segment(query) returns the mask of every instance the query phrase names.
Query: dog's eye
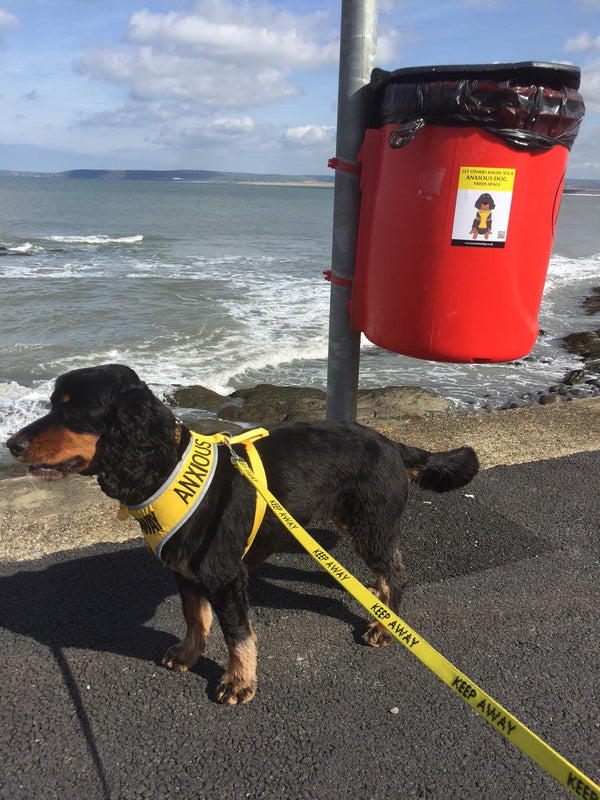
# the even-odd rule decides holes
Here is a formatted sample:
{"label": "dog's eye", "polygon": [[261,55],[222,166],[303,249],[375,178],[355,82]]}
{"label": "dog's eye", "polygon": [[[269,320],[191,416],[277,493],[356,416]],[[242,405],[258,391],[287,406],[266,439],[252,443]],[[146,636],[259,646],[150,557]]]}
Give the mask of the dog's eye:
{"label": "dog's eye", "polygon": [[61,404],[66,404],[70,402],[71,401],[71,397],[69,395],[65,394],[66,395],[61,396],[60,401]]}

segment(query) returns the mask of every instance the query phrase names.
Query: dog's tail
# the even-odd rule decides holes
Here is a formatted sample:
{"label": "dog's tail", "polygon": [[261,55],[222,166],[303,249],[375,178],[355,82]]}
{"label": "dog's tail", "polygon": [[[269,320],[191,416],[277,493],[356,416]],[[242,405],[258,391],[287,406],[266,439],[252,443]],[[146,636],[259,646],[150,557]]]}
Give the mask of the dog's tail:
{"label": "dog's tail", "polygon": [[463,447],[450,451],[435,453],[401,444],[402,456],[410,480],[421,488],[441,493],[460,488],[470,482],[479,470],[479,463],[475,451],[469,447]]}

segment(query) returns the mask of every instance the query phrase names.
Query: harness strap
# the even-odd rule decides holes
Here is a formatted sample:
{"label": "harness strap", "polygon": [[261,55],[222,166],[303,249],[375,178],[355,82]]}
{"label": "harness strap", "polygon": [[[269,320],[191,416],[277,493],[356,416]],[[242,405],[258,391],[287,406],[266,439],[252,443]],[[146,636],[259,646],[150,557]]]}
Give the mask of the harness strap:
{"label": "harness strap", "polygon": [[[140,505],[128,507],[122,504],[117,515],[120,520],[126,520],[130,515],[138,521],[146,541],[159,560],[163,561],[162,552],[164,545],[179,529],[202,501],[210,486],[216,470],[216,446],[225,444],[233,455],[232,445],[243,444],[253,470],[266,486],[266,474],[254,442],[258,439],[269,435],[267,429],[257,428],[232,437],[229,433],[217,433],[207,437],[190,430],[190,441],[183,456],[165,482],[153,496]],[[267,503],[257,491],[253,524],[242,557],[246,555],[253,543],[264,516]]]}
{"label": "harness strap", "polygon": [[[267,486],[267,479],[263,464],[254,443],[258,439],[269,435],[265,429],[260,428],[231,438],[226,442],[230,445],[238,443],[244,444],[253,473],[257,476],[263,485]],[[247,541],[246,547],[242,556],[242,560],[248,552],[253,543],[266,511],[267,503],[263,496],[257,490],[253,526]]]}

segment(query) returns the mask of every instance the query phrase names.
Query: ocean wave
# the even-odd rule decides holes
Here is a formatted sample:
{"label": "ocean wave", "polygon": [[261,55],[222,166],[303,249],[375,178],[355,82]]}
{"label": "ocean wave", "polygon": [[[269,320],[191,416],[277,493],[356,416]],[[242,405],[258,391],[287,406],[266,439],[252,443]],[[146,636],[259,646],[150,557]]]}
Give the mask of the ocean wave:
{"label": "ocean wave", "polygon": [[[325,387],[327,370],[329,287],[321,277],[321,264],[299,253],[295,258],[250,255],[186,255],[180,261],[131,248],[122,259],[114,259],[110,248],[105,252],[46,257],[0,259],[8,276],[15,278],[82,277],[81,288],[75,280],[72,288],[77,302],[91,293],[86,324],[81,325],[84,338],[53,353],[47,345],[26,346],[20,373],[15,370],[14,352],[7,350],[5,377],[15,377],[20,384],[28,384],[31,375],[34,389],[8,382],[0,385],[0,436],[6,437],[46,411],[54,377],[70,369],[112,362],[128,363],[160,396],[172,386],[200,384],[226,395],[239,387],[268,383]],[[580,362],[561,348],[560,336],[597,325],[580,307],[588,288],[599,284],[600,254],[577,258],[552,255],[540,318],[545,333],[529,358],[505,365],[446,365],[409,359],[383,350],[363,340],[360,370],[362,388],[386,385],[420,385],[469,406],[494,391],[499,403],[522,391],[547,388]],[[105,284],[120,287],[118,308],[124,308],[132,296],[140,302],[129,307],[125,332],[105,331],[113,301],[101,293]],[[107,242],[107,236],[51,237],[64,243]],[[117,283],[125,276],[149,278],[148,290]],[[24,247],[25,239],[3,244]],[[53,377],[45,381],[34,381],[40,374]],[[153,328],[146,324],[147,315],[154,317]],[[121,237],[126,242],[144,237]],[[91,288],[84,281],[92,277]]]}
{"label": "ocean wave", "polygon": [[592,255],[581,257],[571,257],[554,254],[551,257],[548,269],[546,286],[548,282],[557,281],[563,282],[577,280],[583,281],[588,280],[598,280],[600,269],[600,252]]}
{"label": "ocean wave", "polygon": [[3,247],[2,249],[10,253],[14,253],[25,254],[30,252],[34,249],[34,245],[29,242],[22,243],[24,244]]}
{"label": "ocean wave", "polygon": [[43,251],[42,247],[29,241],[27,241],[20,243],[0,243],[0,256],[30,256],[36,253]]}
{"label": "ocean wave", "polygon": [[95,235],[77,236],[64,236],[54,235],[49,237],[50,241],[67,244],[83,244],[96,245],[119,244],[132,244],[141,242],[144,238],[142,234],[122,237],[112,237],[102,234],[93,234]]}
{"label": "ocean wave", "polygon": [[[0,441],[4,442],[19,429],[48,412],[49,405],[48,400],[53,382],[43,382],[38,388],[26,387],[15,381],[0,382]],[[5,449],[0,455],[0,465],[12,463],[9,453]]]}
{"label": "ocean wave", "polygon": [[564,335],[571,332],[588,329],[591,321],[589,316],[585,314],[582,303],[593,287],[598,286],[600,271],[600,254],[578,258],[556,255],[552,256],[547,275],[540,310],[539,319],[541,328],[555,335]]}

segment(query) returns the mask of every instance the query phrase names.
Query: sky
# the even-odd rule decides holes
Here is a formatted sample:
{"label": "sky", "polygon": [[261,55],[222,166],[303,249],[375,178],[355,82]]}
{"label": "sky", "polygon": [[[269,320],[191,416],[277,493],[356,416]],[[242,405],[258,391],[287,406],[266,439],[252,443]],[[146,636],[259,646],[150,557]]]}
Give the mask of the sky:
{"label": "sky", "polygon": [[[0,0],[0,169],[53,172],[71,169],[194,169],[240,172],[320,175],[327,173],[327,160],[335,154],[335,137],[341,0]],[[600,0],[379,0],[376,66],[388,69],[427,65],[533,61],[566,62],[582,69],[581,91],[587,112],[569,159],[568,177],[600,179]]]}

